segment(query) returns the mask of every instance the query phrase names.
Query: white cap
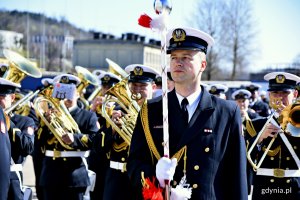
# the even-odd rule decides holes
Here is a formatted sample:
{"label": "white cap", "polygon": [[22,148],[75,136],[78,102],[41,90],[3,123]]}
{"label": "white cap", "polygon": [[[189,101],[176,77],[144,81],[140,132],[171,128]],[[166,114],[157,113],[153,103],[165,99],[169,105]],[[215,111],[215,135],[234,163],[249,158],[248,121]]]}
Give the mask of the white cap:
{"label": "white cap", "polygon": [[232,93],[232,99],[236,100],[237,99],[249,99],[251,96],[251,92],[245,89],[239,89]]}
{"label": "white cap", "polygon": [[77,76],[69,74],[63,74],[59,75],[55,77],[54,76],[53,83],[61,82],[60,83],[70,84],[74,83],[73,84],[77,85],[81,82],[79,78]]}
{"label": "white cap", "polygon": [[5,79],[4,78],[0,78],[0,94],[3,95],[7,94],[11,94],[15,93],[16,88],[20,88],[21,86],[21,85]]}
{"label": "white cap", "polygon": [[213,94],[217,94],[224,93],[228,91],[228,87],[222,84],[214,84],[210,85],[208,89],[209,93]]}
{"label": "white cap", "polygon": [[154,81],[156,76],[161,74],[158,71],[151,67],[145,65],[137,64],[131,64],[133,65],[128,65],[125,69],[126,73],[130,74],[130,77],[129,82],[149,82]]}
{"label": "white cap", "polygon": [[268,91],[283,91],[291,89],[295,89],[296,84],[299,82],[300,82],[300,77],[297,76],[293,74],[285,72],[272,72],[265,75],[264,78],[267,81],[269,81],[269,87]]}
{"label": "white cap", "polygon": [[43,78],[41,81],[41,82],[44,86],[45,82],[47,82],[50,84],[53,84],[53,79],[51,78]]}
{"label": "white cap", "polygon": [[207,48],[210,48],[214,43],[214,39],[208,34],[204,32],[197,29],[185,27],[181,27],[183,28],[174,28],[169,30],[167,34],[167,52],[169,55],[172,50],[180,50],[178,49],[186,50],[199,50],[204,52],[205,53],[207,52]]}

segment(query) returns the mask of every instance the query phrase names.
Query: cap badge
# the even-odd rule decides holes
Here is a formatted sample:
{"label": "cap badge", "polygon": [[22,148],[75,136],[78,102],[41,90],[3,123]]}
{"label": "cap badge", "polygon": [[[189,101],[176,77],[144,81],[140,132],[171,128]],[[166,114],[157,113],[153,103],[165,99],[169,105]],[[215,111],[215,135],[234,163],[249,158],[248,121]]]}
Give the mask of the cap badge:
{"label": "cap badge", "polygon": [[277,75],[276,78],[276,83],[284,83],[285,81],[285,76],[283,75]]}
{"label": "cap badge", "polygon": [[175,29],[172,34],[172,38],[173,38],[175,42],[182,41],[184,41],[186,37],[186,32],[182,29]]}
{"label": "cap badge", "polygon": [[214,86],[211,87],[211,92],[216,92],[217,90],[218,89]]}
{"label": "cap badge", "polygon": [[139,67],[135,67],[134,70],[134,75],[139,76],[143,75],[143,68],[138,66]]}
{"label": "cap badge", "polygon": [[65,76],[62,76],[60,82],[63,83],[68,84],[69,82],[69,77]]}
{"label": "cap badge", "polygon": [[96,76],[99,76],[101,73],[100,72],[96,72]]}
{"label": "cap badge", "polygon": [[5,72],[7,70],[7,66],[3,65],[2,65],[0,69],[1,72]]}
{"label": "cap badge", "polygon": [[109,75],[105,75],[103,78],[104,81],[109,81],[110,80],[110,76]]}

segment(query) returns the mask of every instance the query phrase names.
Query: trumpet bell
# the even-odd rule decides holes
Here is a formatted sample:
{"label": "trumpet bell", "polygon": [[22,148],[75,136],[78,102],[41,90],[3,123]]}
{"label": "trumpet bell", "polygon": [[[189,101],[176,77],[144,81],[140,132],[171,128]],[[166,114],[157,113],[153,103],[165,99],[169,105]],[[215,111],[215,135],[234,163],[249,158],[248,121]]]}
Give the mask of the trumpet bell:
{"label": "trumpet bell", "polygon": [[98,82],[97,77],[88,70],[86,68],[79,66],[75,66],[75,69],[78,75],[78,76],[81,80],[81,81],[85,80],[89,83],[88,84],[96,85],[94,86],[98,85]]}
{"label": "trumpet bell", "polygon": [[39,78],[43,76],[42,75],[41,70],[37,67],[31,62],[30,61],[19,54],[13,51],[4,48],[3,53],[7,60],[9,60],[9,68],[5,73],[3,78],[4,78],[11,81],[16,83],[20,83],[24,78],[27,75],[35,78]]}
{"label": "trumpet bell", "polygon": [[121,77],[121,78],[125,78],[129,76],[130,75],[126,73],[124,69],[123,69],[117,64],[108,58],[106,58],[107,63],[109,64],[108,71]]}
{"label": "trumpet bell", "polygon": [[296,137],[300,137],[300,100],[297,100],[296,102],[288,106],[282,111],[281,116],[281,125],[283,128],[283,130],[292,136]]}

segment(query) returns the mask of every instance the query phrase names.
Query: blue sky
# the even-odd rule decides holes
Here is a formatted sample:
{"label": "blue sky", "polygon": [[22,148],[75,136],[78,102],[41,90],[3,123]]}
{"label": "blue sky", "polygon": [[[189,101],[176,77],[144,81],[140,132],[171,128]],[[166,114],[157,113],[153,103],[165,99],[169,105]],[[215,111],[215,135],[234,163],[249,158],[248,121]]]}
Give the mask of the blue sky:
{"label": "blue sky", "polygon": [[[113,34],[119,37],[122,33],[129,32],[133,32],[155,38],[159,39],[158,35],[150,30],[142,27],[137,24],[137,20],[141,14],[146,13],[154,18],[153,0],[109,0],[49,0],[0,0],[0,9],[27,11],[38,13],[44,13],[48,16],[57,18],[64,17],[70,22],[78,27],[88,30],[91,29]],[[260,69],[267,65],[279,63],[287,63],[292,62],[295,57],[300,54],[300,0],[252,0],[253,4],[254,16],[257,22],[258,37],[257,48],[261,54],[252,62],[253,69]],[[193,10],[198,0],[172,0],[173,8],[170,17],[170,22],[171,26],[179,24],[179,25],[188,26],[187,22],[189,15]]]}

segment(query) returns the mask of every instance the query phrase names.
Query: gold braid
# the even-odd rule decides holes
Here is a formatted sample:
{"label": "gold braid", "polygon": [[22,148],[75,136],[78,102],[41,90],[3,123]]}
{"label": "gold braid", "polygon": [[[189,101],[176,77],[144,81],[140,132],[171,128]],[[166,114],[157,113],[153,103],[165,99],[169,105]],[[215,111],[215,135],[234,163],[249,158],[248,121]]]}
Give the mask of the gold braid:
{"label": "gold braid", "polygon": [[[142,106],[141,111],[141,119],[142,125],[144,130],[147,143],[151,153],[154,154],[155,157],[158,161],[161,157],[161,156],[158,151],[153,140],[150,130],[149,126],[148,115],[148,110],[147,103],[146,100]],[[171,157],[173,158],[177,158],[177,163],[180,160],[187,147],[185,146],[184,146],[177,152]]]}

